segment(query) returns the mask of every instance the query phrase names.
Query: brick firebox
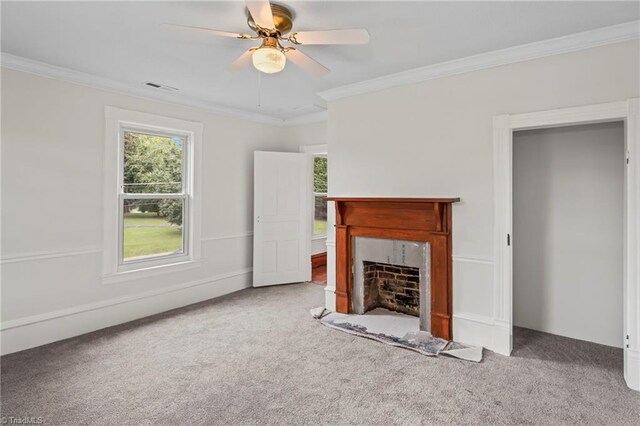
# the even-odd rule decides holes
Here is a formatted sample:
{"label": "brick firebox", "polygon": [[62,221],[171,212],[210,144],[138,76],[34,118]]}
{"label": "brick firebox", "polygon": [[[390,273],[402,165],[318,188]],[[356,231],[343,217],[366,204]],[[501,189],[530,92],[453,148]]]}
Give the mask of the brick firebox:
{"label": "brick firebox", "polygon": [[379,307],[419,317],[420,313],[419,268],[404,266],[393,265],[384,263],[364,261],[364,306],[366,311]]}

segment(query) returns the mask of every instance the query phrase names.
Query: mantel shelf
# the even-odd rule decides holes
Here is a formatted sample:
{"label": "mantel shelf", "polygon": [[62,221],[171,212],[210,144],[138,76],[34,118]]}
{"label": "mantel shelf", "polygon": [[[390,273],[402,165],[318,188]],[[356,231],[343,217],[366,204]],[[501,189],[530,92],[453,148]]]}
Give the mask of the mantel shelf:
{"label": "mantel shelf", "polygon": [[408,197],[401,198],[391,197],[327,197],[326,200],[329,201],[356,202],[383,202],[406,203],[453,203],[461,201],[459,197],[422,198],[414,197],[416,198]]}

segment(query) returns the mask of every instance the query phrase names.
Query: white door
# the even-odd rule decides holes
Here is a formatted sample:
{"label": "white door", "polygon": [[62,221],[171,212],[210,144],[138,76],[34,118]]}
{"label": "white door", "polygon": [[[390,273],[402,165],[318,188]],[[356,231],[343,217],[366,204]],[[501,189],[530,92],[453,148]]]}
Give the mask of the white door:
{"label": "white door", "polygon": [[254,152],[254,242],[253,265],[253,287],[308,281],[311,279],[311,271],[312,199],[313,155],[300,153]]}

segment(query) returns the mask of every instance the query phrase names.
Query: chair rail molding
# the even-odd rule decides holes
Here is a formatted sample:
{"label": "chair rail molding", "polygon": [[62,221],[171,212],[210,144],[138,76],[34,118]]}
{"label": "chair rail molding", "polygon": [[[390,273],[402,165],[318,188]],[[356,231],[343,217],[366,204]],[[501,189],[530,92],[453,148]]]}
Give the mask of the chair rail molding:
{"label": "chair rail molding", "polygon": [[248,238],[253,236],[253,231],[247,231],[242,233],[236,234],[222,235],[209,237],[205,237],[201,238],[201,241],[204,242],[217,241],[233,239]]}
{"label": "chair rail molding", "polygon": [[11,255],[6,256],[0,259],[0,264],[20,263],[59,258],[81,256],[102,253],[103,249],[100,247],[87,247],[71,250],[52,250],[36,252]]}
{"label": "chair rail molding", "polygon": [[[103,249],[102,247],[86,247],[70,250],[49,250],[36,252],[13,254],[0,258],[0,264],[18,263],[67,257],[71,257],[102,253]],[[233,239],[250,238],[253,234],[252,230],[238,234],[222,235],[202,238],[201,242],[205,243],[206,242],[219,241]]]}
{"label": "chair rail molding", "polygon": [[623,295],[624,329],[620,333],[627,337],[624,350],[624,378],[630,388],[640,391],[640,314],[640,279],[639,275],[640,255],[640,97],[622,101],[516,114],[495,116],[493,122],[494,180],[494,279],[493,294],[495,326],[493,340],[496,352],[509,356],[512,350],[513,322],[512,304],[513,280],[513,249],[511,244],[513,205],[512,198],[513,132],[517,130],[556,127],[614,121],[623,121],[626,127],[625,138],[625,148],[628,159],[625,170],[625,214],[623,236]]}
{"label": "chair rail molding", "polygon": [[483,258],[479,257],[465,256],[454,255],[452,256],[453,262],[466,263],[480,264],[487,265],[492,265],[494,264],[494,260],[490,258]]}

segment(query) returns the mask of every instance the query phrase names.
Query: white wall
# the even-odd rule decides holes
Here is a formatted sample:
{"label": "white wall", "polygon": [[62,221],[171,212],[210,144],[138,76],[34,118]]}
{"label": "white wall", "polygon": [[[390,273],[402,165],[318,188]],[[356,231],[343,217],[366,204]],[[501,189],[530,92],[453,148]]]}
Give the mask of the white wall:
{"label": "white wall", "polygon": [[[493,182],[492,119],[495,115],[526,112],[612,101],[636,97],[640,94],[638,41],[632,41],[534,60],[358,95],[329,102],[328,140],[331,159],[329,163],[329,188],[331,196],[406,196],[410,197],[459,196],[462,201],[453,206],[453,250],[454,256],[453,287],[454,337],[458,340],[491,348],[494,328],[493,281]],[[334,273],[332,265],[328,265],[330,274]],[[329,284],[336,278],[329,276]]]}
{"label": "white wall", "polygon": [[[198,110],[123,95],[9,70],[2,68],[2,352],[6,353],[67,337],[220,295],[249,286],[251,281],[253,204],[253,150],[298,151],[298,144],[289,143],[282,135],[282,128],[209,113]],[[105,128],[104,109],[106,105],[199,122],[204,124],[202,159],[203,198],[202,203],[202,266],[196,269],[122,283],[105,285],[101,283],[103,149]]]}
{"label": "white wall", "polygon": [[513,314],[514,325],[613,346],[623,347],[623,198],[625,157],[624,152],[624,124],[619,122],[593,125],[515,132],[513,140],[513,256],[514,273]]}
{"label": "white wall", "polygon": [[319,122],[315,122],[296,125],[291,125],[282,129],[282,138],[288,143],[302,145],[323,145],[327,144],[327,121],[321,121]]}

